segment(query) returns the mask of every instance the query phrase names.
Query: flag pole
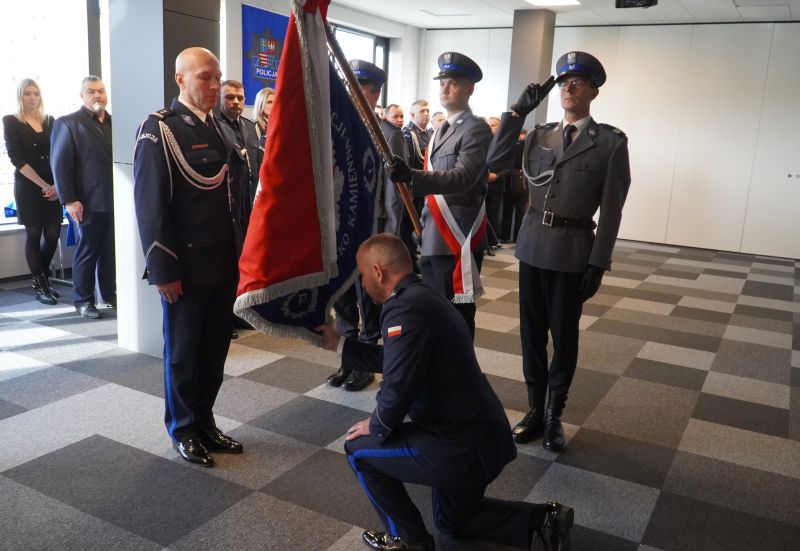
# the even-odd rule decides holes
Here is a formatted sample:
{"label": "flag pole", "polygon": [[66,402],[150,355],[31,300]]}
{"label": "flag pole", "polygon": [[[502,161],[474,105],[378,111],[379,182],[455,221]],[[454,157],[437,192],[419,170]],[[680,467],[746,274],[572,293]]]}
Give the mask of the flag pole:
{"label": "flag pole", "polygon": [[[380,128],[376,115],[370,107],[362,90],[356,79],[348,62],[337,41],[329,24],[325,22],[328,48],[334,57],[341,73],[344,77],[349,88],[351,97],[362,121],[366,126],[372,140],[379,152],[386,166],[391,170],[395,164],[391,150]],[[417,236],[421,236],[422,232],[421,224],[412,200],[411,195],[406,184],[401,182],[395,182],[399,194],[412,223]]]}

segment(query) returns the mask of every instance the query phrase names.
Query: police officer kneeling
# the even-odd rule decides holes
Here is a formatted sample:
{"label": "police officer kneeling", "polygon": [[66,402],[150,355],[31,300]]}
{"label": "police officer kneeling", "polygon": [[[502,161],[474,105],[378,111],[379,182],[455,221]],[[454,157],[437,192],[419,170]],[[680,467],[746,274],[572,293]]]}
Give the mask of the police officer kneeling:
{"label": "police officer kneeling", "polygon": [[[524,549],[569,550],[573,510],[557,503],[534,504],[484,498],[485,489],[517,455],[505,411],[478,365],[467,323],[449,301],[414,274],[408,250],[398,237],[385,233],[374,236],[361,245],[356,259],[364,288],[374,301],[383,304],[381,323],[383,346],[344,339],[342,357],[363,369],[382,370],[383,375],[373,415],[348,429],[345,446],[348,461],[386,527],[386,532],[365,531],[362,538],[373,550],[435,550],[434,542],[404,486],[404,481],[432,487],[434,521],[444,541],[453,542],[454,549],[464,549],[465,540],[486,541]],[[332,326],[324,325],[316,329],[324,335],[324,348],[337,351],[341,339]]]}

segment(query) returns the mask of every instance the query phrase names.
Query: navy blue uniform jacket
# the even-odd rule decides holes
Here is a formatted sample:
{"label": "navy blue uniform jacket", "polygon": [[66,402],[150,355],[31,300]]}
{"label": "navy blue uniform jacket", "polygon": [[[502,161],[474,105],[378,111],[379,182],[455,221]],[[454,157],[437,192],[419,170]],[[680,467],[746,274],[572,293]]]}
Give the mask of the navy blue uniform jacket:
{"label": "navy blue uniform jacket", "polygon": [[209,127],[176,99],[171,108],[151,115],[146,119],[139,130],[134,157],[134,197],[140,236],[146,260],[145,276],[151,284],[161,284],[179,280],[188,285],[210,285],[232,282],[236,276],[240,227],[237,221],[240,194],[237,186],[227,177],[217,186],[192,181],[167,150],[159,123],[166,125],[172,133],[187,164],[203,177],[210,178],[218,173],[228,160],[233,150],[225,140],[219,127]]}
{"label": "navy blue uniform jacket", "polygon": [[516,457],[516,448],[512,439],[509,423],[500,401],[481,371],[474,352],[472,338],[463,317],[446,298],[428,286],[417,275],[409,274],[398,285],[389,299],[384,303],[381,318],[382,347],[348,338],[343,349],[343,364],[382,366],[383,379],[377,397],[377,406],[371,417],[370,432],[385,441],[391,438],[392,431],[401,426],[407,414],[411,421],[437,437],[451,442],[455,449],[475,450],[481,459],[485,472],[490,479],[497,475],[505,465]]}
{"label": "navy blue uniform jacket", "polygon": [[[75,201],[81,201],[85,211],[96,212],[113,212],[113,163],[111,139],[104,133],[103,129],[88,109],[81,107],[78,111],[56,119],[51,138],[50,161],[57,190],[61,203],[65,205]],[[105,116],[110,121],[111,115],[106,112]]]}

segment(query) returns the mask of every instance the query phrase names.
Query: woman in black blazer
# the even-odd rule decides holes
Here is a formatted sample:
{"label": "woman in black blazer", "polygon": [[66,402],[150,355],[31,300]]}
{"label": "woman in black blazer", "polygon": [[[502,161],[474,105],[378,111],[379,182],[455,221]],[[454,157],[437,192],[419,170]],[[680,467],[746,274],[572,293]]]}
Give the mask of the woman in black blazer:
{"label": "woman in black blazer", "polygon": [[25,256],[33,277],[33,284],[37,299],[44,304],[56,304],[57,293],[48,280],[49,267],[58,243],[63,215],[49,163],[50,141],[54,118],[45,114],[39,86],[34,80],[25,78],[18,84],[17,95],[19,107],[16,114],[3,117],[5,143],[9,158],[16,168],[14,188],[18,222],[26,228]]}

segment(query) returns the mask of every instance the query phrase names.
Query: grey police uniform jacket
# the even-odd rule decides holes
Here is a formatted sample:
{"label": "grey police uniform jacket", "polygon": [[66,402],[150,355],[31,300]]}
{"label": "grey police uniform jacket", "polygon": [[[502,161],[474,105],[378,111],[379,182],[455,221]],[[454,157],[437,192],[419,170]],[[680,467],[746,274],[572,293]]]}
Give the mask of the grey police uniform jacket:
{"label": "grey police uniform jacket", "polygon": [[[417,197],[432,194],[443,194],[462,232],[467,235],[475,220],[485,197],[488,187],[487,153],[492,139],[491,129],[483,119],[472,114],[467,108],[443,136],[435,136],[429,144],[428,159],[433,171],[415,171],[412,180],[412,194]],[[426,205],[421,214],[422,230],[422,256],[441,255],[453,255],[444,241]],[[475,249],[482,250],[486,248],[485,236]]]}
{"label": "grey police uniform jacket", "polygon": [[[385,219],[382,229],[382,231],[398,235],[402,218],[407,215],[402,200],[395,184],[389,178],[387,173],[384,182],[384,202],[383,200],[384,211],[382,214]],[[403,137],[401,130],[386,120],[380,121],[380,127],[388,144],[392,154],[397,155],[404,159],[408,158]]]}
{"label": "grey police uniform jacket", "polygon": [[[226,284],[234,281],[237,275],[237,259],[241,244],[241,230],[237,216],[241,197],[236,181],[239,176],[235,171],[240,166],[232,164],[233,146],[225,141],[218,121],[212,128],[206,125],[184,105],[175,100],[170,108],[150,115],[139,128],[134,156],[134,200],[140,236],[146,263],[145,277],[152,285],[180,280],[186,285],[203,285]],[[187,167],[206,179],[218,174],[226,163],[234,173],[226,174],[218,186],[189,177]],[[166,126],[186,165],[179,164],[168,150],[171,145],[163,143],[167,132],[162,133],[161,124]]]}
{"label": "grey police uniform jacket", "polygon": [[[612,252],[620,225],[622,210],[630,183],[630,170],[626,136],[619,129],[590,120],[566,151],[563,150],[563,128],[561,122],[539,125],[527,135],[523,157],[523,166],[528,176],[535,177],[549,170],[554,170],[551,183],[540,186],[528,185],[529,205],[523,219],[515,250],[515,256],[521,261],[541,269],[577,273],[586,271],[588,264],[610,270]],[[510,112],[503,115],[500,127],[489,151],[489,165],[513,169],[513,149],[525,118],[512,116]],[[558,216],[589,221],[599,208],[600,212],[596,230],[549,226],[542,224],[545,209]]]}

